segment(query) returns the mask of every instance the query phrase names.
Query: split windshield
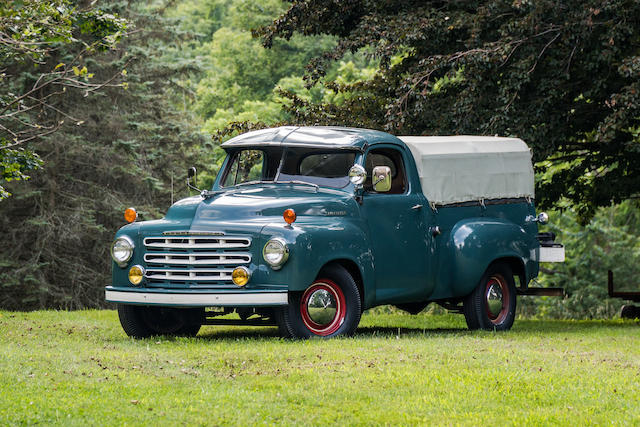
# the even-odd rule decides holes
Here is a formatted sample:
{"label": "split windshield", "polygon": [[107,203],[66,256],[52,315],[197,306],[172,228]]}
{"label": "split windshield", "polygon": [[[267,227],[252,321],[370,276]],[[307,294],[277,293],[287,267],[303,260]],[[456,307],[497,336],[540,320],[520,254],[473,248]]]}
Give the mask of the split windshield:
{"label": "split windshield", "polygon": [[230,154],[232,157],[225,170],[221,183],[221,187],[229,187],[250,182],[284,182],[299,181],[321,186],[340,188],[344,187],[349,183],[348,172],[354,163],[356,152],[354,151],[300,148],[284,147],[286,148],[245,149],[236,151]]}

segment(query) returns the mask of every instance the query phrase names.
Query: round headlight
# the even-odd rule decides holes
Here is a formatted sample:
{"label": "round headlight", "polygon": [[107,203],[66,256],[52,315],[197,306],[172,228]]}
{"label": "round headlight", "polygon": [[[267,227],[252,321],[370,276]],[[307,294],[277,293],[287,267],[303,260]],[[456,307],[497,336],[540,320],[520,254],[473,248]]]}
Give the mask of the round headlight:
{"label": "round headlight", "polygon": [[272,268],[276,270],[280,268],[287,260],[289,255],[289,250],[284,240],[279,238],[276,238],[269,240],[263,249],[263,258]]}
{"label": "round headlight", "polygon": [[113,243],[111,249],[111,254],[112,258],[120,267],[124,267],[131,258],[133,254],[134,246],[133,242],[128,236],[123,236],[116,239]]}

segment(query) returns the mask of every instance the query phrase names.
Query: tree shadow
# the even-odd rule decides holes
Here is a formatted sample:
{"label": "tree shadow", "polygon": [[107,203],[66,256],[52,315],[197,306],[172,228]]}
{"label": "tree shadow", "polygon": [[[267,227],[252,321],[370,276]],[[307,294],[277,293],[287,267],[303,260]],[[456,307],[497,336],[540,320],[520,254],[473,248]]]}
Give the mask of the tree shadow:
{"label": "tree shadow", "polygon": [[372,337],[378,336],[383,337],[412,336],[436,335],[455,334],[469,332],[466,328],[443,328],[439,327],[433,328],[398,327],[397,327],[365,326],[367,327],[359,327],[353,336]]}
{"label": "tree shadow", "polygon": [[[480,335],[489,333],[506,334],[514,333],[554,335],[594,332],[599,329],[633,330],[635,332],[640,325],[640,321],[600,320],[577,320],[573,321],[561,320],[550,320],[518,319],[511,330],[503,332],[481,331],[472,331],[464,327],[442,327],[438,326],[414,327],[372,326],[360,326],[355,332],[354,337],[373,338],[423,337],[453,335],[463,336],[476,334]],[[207,341],[223,341],[227,340],[238,341],[283,340],[276,326],[221,326],[205,326],[196,337],[189,338],[169,336],[156,336],[148,338],[149,341],[175,341],[189,339]]]}

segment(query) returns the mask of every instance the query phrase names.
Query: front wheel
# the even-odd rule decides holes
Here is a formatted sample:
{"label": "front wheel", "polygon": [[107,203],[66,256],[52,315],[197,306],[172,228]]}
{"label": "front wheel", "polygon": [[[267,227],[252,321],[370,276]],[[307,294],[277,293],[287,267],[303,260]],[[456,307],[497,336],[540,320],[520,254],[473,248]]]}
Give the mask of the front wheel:
{"label": "front wheel", "polygon": [[275,315],[281,334],[292,337],[301,338],[308,338],[313,337],[328,338],[341,335],[350,335],[355,332],[361,316],[361,306],[360,293],[351,275],[342,267],[338,265],[332,265],[324,268],[310,286],[303,292],[289,293],[289,305],[283,308]]}
{"label": "front wheel", "polygon": [[122,304],[118,304],[118,313],[120,322],[126,334],[135,338],[144,338],[155,335],[188,336],[195,336],[200,329],[204,314],[204,310],[200,308],[190,309],[183,309],[162,307],[146,306],[138,306]]}
{"label": "front wheel", "polygon": [[512,270],[507,264],[497,263],[489,266],[476,288],[464,301],[463,308],[465,319],[469,329],[480,329],[501,331],[511,329],[515,318],[516,300],[516,290]]}

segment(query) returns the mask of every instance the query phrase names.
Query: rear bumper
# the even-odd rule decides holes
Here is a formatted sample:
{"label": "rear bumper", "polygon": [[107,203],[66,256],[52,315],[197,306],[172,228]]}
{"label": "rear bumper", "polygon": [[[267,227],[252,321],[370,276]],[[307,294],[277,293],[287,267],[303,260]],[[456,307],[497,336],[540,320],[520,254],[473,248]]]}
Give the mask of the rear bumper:
{"label": "rear bumper", "polygon": [[105,290],[105,299],[109,302],[138,305],[151,305],[185,307],[221,307],[228,306],[232,307],[245,306],[257,307],[266,306],[283,306],[288,304],[288,291],[260,291],[254,292],[248,291],[236,292],[178,292],[174,290],[159,290],[119,288],[108,286]]}

